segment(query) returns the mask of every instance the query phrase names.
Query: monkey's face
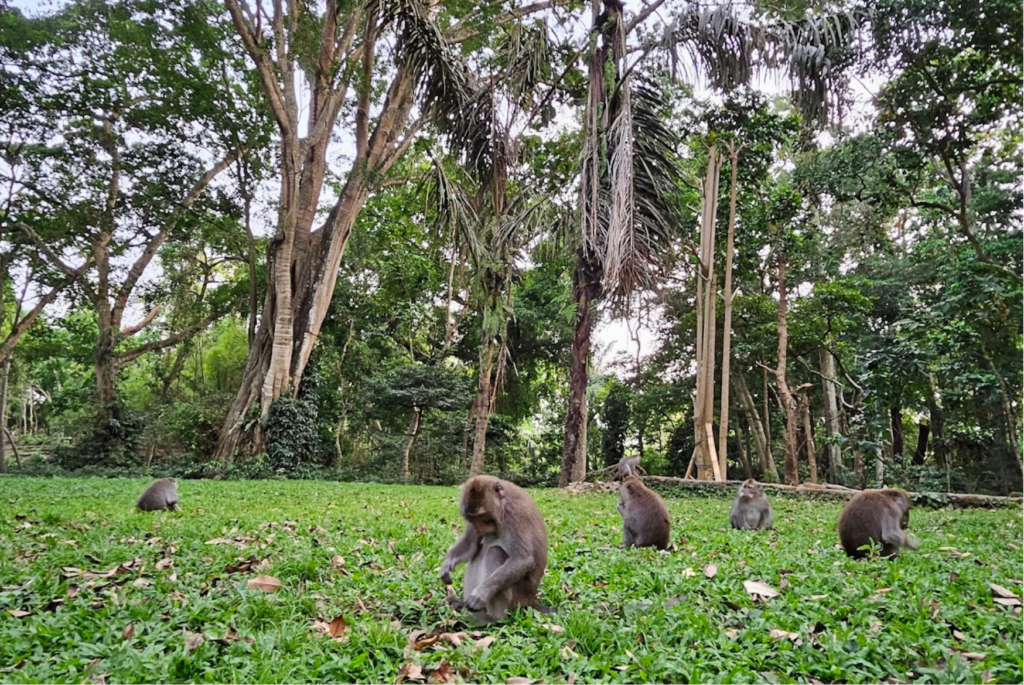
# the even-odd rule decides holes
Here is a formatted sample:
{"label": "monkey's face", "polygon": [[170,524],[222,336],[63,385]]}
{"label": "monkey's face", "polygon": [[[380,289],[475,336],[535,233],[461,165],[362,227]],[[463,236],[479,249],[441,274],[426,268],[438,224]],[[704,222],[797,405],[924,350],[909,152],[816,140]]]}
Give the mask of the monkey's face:
{"label": "monkey's face", "polygon": [[500,503],[495,495],[487,488],[473,488],[466,491],[462,503],[462,513],[466,521],[482,536],[498,534],[498,522],[496,516],[499,511]]}
{"label": "monkey's face", "polygon": [[751,480],[748,480],[743,483],[740,490],[740,497],[745,500],[751,500],[758,497],[762,494],[762,489],[757,483]]}

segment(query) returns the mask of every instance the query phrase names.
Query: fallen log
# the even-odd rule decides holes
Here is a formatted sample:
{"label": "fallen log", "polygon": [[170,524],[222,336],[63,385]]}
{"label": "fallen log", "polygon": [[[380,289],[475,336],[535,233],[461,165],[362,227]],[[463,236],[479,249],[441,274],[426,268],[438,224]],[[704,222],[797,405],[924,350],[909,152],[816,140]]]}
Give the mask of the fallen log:
{"label": "fallen log", "polygon": [[[1007,497],[980,494],[960,493],[926,492],[922,491],[909,493],[915,506],[934,508],[985,508],[1022,507],[1022,499],[1018,493]],[[711,497],[733,497],[742,481],[737,480],[721,482],[686,479],[658,476],[647,476],[643,480],[646,485],[664,496],[691,496],[701,494]],[[844,502],[853,497],[859,490],[833,484],[804,484],[793,486],[781,484],[761,483],[767,495],[799,499],[812,499],[824,501]],[[566,490],[573,493],[598,492],[614,489],[603,483],[577,483]]]}

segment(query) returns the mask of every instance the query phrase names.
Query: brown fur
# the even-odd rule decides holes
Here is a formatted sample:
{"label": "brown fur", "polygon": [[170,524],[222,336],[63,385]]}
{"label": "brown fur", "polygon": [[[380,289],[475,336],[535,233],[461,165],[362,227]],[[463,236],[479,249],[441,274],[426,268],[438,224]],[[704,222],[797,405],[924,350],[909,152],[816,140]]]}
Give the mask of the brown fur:
{"label": "brown fur", "polygon": [[617,506],[623,521],[623,545],[627,547],[634,546],[638,547],[653,546],[659,549],[666,549],[670,541],[670,518],[668,510],[662,498],[655,492],[644,486],[636,476],[626,476],[619,489],[620,501]]}
{"label": "brown fur", "polygon": [[143,511],[172,510],[178,509],[178,487],[175,478],[166,478],[154,481],[142,494],[137,503],[137,508]]}
{"label": "brown fur", "polygon": [[741,486],[730,513],[730,524],[735,529],[746,529],[751,530],[772,528],[774,521],[771,507],[761,485],[752,479],[747,479]]}
{"label": "brown fur", "polygon": [[637,476],[641,468],[639,464],[640,459],[637,455],[633,457],[628,457],[621,460],[616,467],[616,478],[620,480],[628,476]]}
{"label": "brown fur", "polygon": [[547,563],[547,537],[545,524],[539,510],[529,494],[514,484],[491,476],[477,476],[464,483],[460,511],[467,523],[464,533],[448,552],[441,570],[442,581],[447,584],[451,583],[450,572],[462,563],[468,562],[463,581],[463,598],[450,600],[455,609],[466,608],[475,619],[484,622],[502,620],[508,611],[518,607],[534,605],[537,591]]}
{"label": "brown fur", "polygon": [[911,504],[908,493],[901,489],[885,489],[860,492],[851,499],[839,517],[838,527],[841,544],[848,555],[858,559],[867,556],[869,552],[860,547],[875,544],[880,545],[882,556],[895,557],[902,547],[916,548],[916,541],[904,531],[908,528]]}

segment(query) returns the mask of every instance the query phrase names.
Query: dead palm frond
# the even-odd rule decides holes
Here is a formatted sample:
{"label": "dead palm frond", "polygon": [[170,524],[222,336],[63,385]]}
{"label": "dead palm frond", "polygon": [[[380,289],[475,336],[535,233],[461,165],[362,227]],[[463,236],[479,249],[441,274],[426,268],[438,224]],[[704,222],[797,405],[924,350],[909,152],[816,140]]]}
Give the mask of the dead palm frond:
{"label": "dead palm frond", "polygon": [[[792,88],[795,104],[809,120],[821,122],[825,119],[830,99],[842,87],[843,71],[852,58],[854,45],[869,15],[866,10],[851,10],[819,15],[795,21],[760,20],[755,16],[740,17],[736,5],[703,6],[690,3],[674,17],[661,38],[661,48],[666,52],[673,75],[680,68],[698,71],[713,85],[725,91],[748,85],[757,69],[772,71],[787,78]],[[685,62],[679,58],[682,51],[689,57]]]}

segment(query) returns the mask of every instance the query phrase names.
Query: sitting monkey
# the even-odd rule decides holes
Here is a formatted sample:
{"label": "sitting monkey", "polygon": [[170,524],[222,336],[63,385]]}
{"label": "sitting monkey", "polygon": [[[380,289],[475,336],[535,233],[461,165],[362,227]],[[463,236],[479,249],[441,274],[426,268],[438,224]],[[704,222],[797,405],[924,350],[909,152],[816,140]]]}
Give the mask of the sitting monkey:
{"label": "sitting monkey", "polygon": [[460,513],[467,522],[463,536],[449,549],[441,569],[441,579],[447,584],[451,583],[450,572],[463,563],[468,562],[463,581],[463,599],[451,598],[449,603],[457,610],[466,608],[472,617],[481,622],[491,622],[503,619],[508,611],[521,606],[534,606],[536,593],[547,564],[547,539],[546,528],[538,508],[530,496],[515,484],[489,476],[475,476],[463,485]]}

